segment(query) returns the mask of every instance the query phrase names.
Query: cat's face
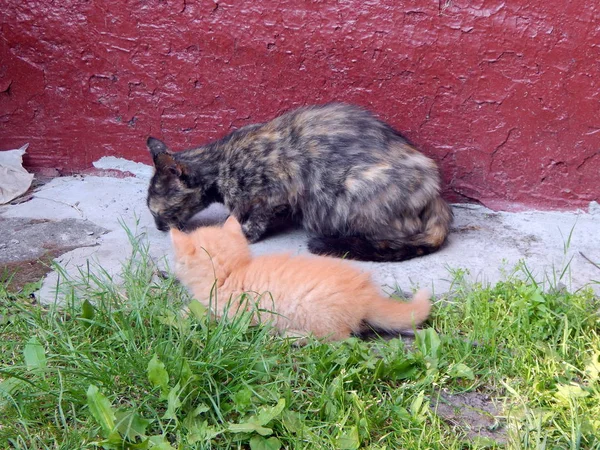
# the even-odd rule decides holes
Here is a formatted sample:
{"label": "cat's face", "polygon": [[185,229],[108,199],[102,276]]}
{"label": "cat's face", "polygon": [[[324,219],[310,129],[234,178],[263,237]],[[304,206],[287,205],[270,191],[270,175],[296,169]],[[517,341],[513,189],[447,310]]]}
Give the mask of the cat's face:
{"label": "cat's face", "polygon": [[188,221],[194,214],[208,206],[202,187],[189,188],[181,178],[175,173],[165,173],[163,169],[157,168],[155,173],[152,178],[148,189],[147,202],[148,207],[154,219],[157,228],[162,231],[167,231],[171,228],[183,229]]}
{"label": "cat's face", "polygon": [[196,213],[207,207],[211,202],[206,193],[206,189],[204,185],[196,183],[192,187],[187,167],[175,159],[172,153],[170,153],[164,143],[154,138],[149,138],[147,144],[154,159],[155,172],[149,184],[147,199],[147,205],[155,221],[156,227],[162,231],[167,231],[171,228],[183,229],[190,218]]}

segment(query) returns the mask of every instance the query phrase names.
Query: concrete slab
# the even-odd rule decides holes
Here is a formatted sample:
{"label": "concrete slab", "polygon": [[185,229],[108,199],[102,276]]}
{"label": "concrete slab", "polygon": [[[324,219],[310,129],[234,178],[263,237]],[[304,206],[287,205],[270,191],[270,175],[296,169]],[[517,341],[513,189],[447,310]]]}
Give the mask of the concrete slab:
{"label": "concrete slab", "polygon": [[[455,217],[454,229],[445,248],[431,255],[399,263],[351,262],[371,272],[375,280],[388,292],[398,288],[407,291],[416,286],[432,288],[436,293],[446,292],[450,287],[452,277],[451,270],[462,269],[468,272],[467,279],[493,283],[501,279],[521,260],[525,261],[529,269],[540,279],[561,271],[570,261],[570,268],[561,281],[571,289],[577,289],[590,283],[595,291],[600,293],[600,284],[592,282],[600,279],[600,269],[589,261],[600,263],[600,213],[592,207],[589,212],[527,212],[513,213],[495,212],[479,206],[454,205]],[[79,269],[87,270],[89,260],[93,268],[100,266],[111,276],[118,278],[122,263],[128,258],[130,246],[124,225],[148,242],[151,256],[163,267],[173,262],[168,234],[157,231],[145,203],[146,191],[150,169],[141,165],[132,165],[122,161],[102,160],[102,167],[108,169],[124,169],[137,175],[135,177],[117,178],[86,176],[56,178],[38,189],[31,200],[20,204],[0,207],[0,217],[57,220],[74,219],[86,221],[108,231],[97,238],[97,246],[75,249],[57,258],[69,274],[77,274]],[[306,234],[301,230],[294,230],[268,238],[252,246],[254,254],[288,251],[295,253],[306,253]],[[55,300],[56,273],[50,273],[45,279],[40,295],[40,301],[50,302]],[[228,212],[220,205],[214,205],[201,214],[198,220],[212,222],[223,220]],[[33,249],[41,244],[34,239],[29,244]]]}
{"label": "concrete slab", "polygon": [[74,249],[81,247],[95,246],[100,237],[106,230],[88,221],[73,219],[67,219],[55,221],[44,218],[40,219],[22,218],[8,218],[0,217],[0,263],[0,275],[9,281],[11,290],[20,290],[29,282],[37,281],[50,270],[51,263],[54,258]]}
{"label": "concrete slab", "polygon": [[[57,221],[47,219],[11,218],[0,217],[0,227],[4,230],[0,235],[0,264],[22,260],[30,260],[42,256],[47,250],[73,248],[88,246],[95,246],[99,237],[107,231],[91,222],[74,219],[68,219]],[[38,243],[33,247],[31,243]]]}

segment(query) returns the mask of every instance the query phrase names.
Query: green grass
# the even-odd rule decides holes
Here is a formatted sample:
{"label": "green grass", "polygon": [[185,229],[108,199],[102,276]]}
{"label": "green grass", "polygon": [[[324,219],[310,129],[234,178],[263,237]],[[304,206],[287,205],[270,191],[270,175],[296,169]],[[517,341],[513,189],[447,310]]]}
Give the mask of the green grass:
{"label": "green grass", "polygon": [[[453,293],[437,299],[433,316],[411,345],[399,339],[363,341],[355,339],[327,345],[313,340],[303,347],[295,347],[292,341],[274,336],[266,326],[251,326],[244,314],[229,321],[211,322],[197,302],[186,317],[181,311],[190,298],[173,279],[160,279],[145,249],[133,238],[134,251],[120,284],[85,273],[76,281],[62,282],[67,301],[60,307],[43,308],[29,303],[26,291],[17,295],[0,288],[0,448],[37,449],[123,448],[138,449],[246,449],[418,449],[513,448],[600,449],[600,331],[599,302],[588,289],[571,294],[557,285],[538,285],[524,265],[493,287],[467,283],[461,270],[453,273]],[[473,437],[468,423],[445,421],[437,412],[436,401],[442,393],[476,393],[493,398],[499,405],[495,424],[501,439]]]}

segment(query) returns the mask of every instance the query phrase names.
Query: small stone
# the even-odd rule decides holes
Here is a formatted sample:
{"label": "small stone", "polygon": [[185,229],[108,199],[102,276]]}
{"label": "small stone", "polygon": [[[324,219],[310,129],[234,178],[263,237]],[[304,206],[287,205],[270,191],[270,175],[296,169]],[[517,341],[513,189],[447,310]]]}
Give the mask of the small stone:
{"label": "small stone", "polygon": [[16,239],[11,239],[10,243],[14,245],[19,244],[20,241]]}
{"label": "small stone", "polygon": [[93,231],[89,230],[91,231],[86,231],[86,233],[89,237],[90,236],[94,234],[94,231]]}

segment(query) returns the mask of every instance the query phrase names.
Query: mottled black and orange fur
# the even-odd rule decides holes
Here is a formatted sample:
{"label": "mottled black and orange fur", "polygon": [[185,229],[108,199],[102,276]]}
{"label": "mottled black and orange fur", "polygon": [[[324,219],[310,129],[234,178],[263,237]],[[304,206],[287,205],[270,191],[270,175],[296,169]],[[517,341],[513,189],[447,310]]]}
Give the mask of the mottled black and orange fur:
{"label": "mottled black and orange fur", "polygon": [[377,261],[399,261],[433,252],[445,242],[452,219],[452,211],[440,195],[440,177],[435,163],[419,152],[396,131],[367,111],[352,105],[329,104],[297,109],[266,123],[246,126],[217,141],[200,147],[173,153],[158,139],[149,138],[147,144],[153,157],[156,170],[148,190],[148,205],[159,229],[166,230],[171,226],[182,229],[192,216],[214,202],[223,202],[238,220],[250,242],[255,242],[263,236],[275,218],[287,214],[302,225],[311,235],[308,248],[314,253]]}

